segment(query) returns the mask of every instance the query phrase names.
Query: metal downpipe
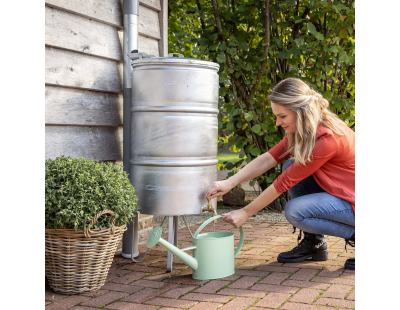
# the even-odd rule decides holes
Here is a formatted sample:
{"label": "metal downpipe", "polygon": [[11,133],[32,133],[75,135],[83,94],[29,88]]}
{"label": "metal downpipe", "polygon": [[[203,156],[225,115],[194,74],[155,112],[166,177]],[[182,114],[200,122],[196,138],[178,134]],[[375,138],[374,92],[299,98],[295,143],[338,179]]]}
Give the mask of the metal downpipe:
{"label": "metal downpipe", "polygon": [[[139,5],[139,0],[123,0],[123,25],[124,29],[123,36],[123,163],[124,171],[130,173],[131,145],[131,108],[132,74],[133,70],[131,64],[131,60],[128,55],[133,51],[138,52],[138,27]],[[132,222],[128,224],[128,229],[124,232],[123,237],[122,256],[126,258],[136,257],[139,255],[138,246],[138,215],[134,218]],[[132,184],[132,180],[130,175],[129,177]]]}

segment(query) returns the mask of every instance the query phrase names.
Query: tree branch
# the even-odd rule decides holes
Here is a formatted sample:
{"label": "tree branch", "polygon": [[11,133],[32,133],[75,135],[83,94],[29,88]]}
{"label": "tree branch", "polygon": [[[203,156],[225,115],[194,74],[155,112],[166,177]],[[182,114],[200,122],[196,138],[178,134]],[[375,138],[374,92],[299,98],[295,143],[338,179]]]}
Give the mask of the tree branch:
{"label": "tree branch", "polygon": [[[220,38],[223,43],[227,43],[225,39],[222,35],[222,29],[221,20],[218,13],[218,5],[216,0],[212,0],[214,15],[217,27],[217,30]],[[243,99],[245,99],[246,107],[247,105],[246,97],[246,92],[243,86],[236,78],[234,74],[230,76],[232,77],[234,83],[238,89]],[[227,66],[231,69],[234,69],[230,57],[228,53],[226,53],[226,62]]]}
{"label": "tree branch", "polygon": [[268,53],[270,45],[270,26],[269,15],[270,17],[269,8],[269,0],[266,0],[265,21],[265,45],[263,55],[263,59],[260,70],[259,71],[256,80],[256,82],[251,89],[248,100],[252,99],[261,81],[261,78],[265,70],[267,61]]}
{"label": "tree branch", "polygon": [[[206,27],[204,19],[201,17],[201,14],[200,14],[200,18],[203,31]],[[199,0],[196,0],[197,6],[200,12],[202,9],[202,8]]]}

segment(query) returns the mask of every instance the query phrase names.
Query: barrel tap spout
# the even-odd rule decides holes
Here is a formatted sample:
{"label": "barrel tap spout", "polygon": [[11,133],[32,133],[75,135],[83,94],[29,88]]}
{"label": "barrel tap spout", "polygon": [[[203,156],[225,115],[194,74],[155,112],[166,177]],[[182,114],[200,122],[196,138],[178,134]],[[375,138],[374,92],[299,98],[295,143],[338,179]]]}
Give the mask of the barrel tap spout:
{"label": "barrel tap spout", "polygon": [[[208,202],[208,206],[204,205],[201,207],[201,211],[202,213],[209,212],[213,212],[213,216],[219,215],[218,214],[216,208],[215,209],[212,205],[212,203],[211,198]],[[216,220],[215,218],[214,223],[217,223],[217,219]]]}

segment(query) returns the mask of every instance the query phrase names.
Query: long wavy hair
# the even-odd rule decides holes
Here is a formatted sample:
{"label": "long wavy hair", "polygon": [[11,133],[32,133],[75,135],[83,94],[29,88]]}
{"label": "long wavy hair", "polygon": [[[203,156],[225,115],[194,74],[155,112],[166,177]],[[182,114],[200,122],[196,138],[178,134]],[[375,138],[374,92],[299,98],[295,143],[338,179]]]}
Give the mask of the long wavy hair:
{"label": "long wavy hair", "polygon": [[328,109],[329,103],[321,94],[313,90],[304,82],[297,78],[287,78],[276,85],[268,96],[268,100],[273,103],[279,105],[288,110],[295,112],[297,116],[296,126],[297,128],[296,132],[292,134],[288,134],[288,146],[287,151],[281,156],[283,157],[288,154],[293,154],[295,161],[304,165],[307,161],[311,161],[311,155],[315,146],[316,138],[316,134],[318,126],[322,125],[329,128],[338,135],[343,135],[339,128],[342,125],[348,126],[343,121],[339,119],[337,115]]}

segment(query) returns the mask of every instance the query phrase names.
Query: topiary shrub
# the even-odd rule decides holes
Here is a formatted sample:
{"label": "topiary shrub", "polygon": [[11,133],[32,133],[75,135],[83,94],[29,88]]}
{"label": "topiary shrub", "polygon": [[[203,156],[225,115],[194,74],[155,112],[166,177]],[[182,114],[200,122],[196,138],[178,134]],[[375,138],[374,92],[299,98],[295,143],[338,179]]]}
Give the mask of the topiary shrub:
{"label": "topiary shrub", "polygon": [[[95,215],[101,211],[107,209],[115,213],[115,226],[120,226],[131,221],[133,217],[137,215],[138,206],[134,188],[130,183],[127,173],[123,171],[121,165],[113,163],[96,162],[96,161],[82,158],[76,159],[62,156],[55,159],[48,159],[45,163],[46,176],[45,183],[45,227],[52,229],[62,228],[71,229],[81,229],[85,230]],[[106,228],[110,227],[110,216],[101,216],[94,225],[94,228]]]}

